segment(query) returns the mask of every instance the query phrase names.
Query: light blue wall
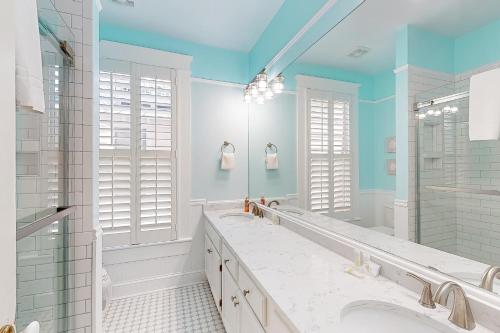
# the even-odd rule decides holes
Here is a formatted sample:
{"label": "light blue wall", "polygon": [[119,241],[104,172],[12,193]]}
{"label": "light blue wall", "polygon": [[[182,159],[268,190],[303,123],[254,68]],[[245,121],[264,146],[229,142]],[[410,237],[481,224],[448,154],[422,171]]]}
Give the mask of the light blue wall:
{"label": "light blue wall", "polygon": [[454,73],[454,40],[450,38],[431,32],[420,29],[410,25],[408,28],[408,63],[416,66],[447,73]]}
{"label": "light blue wall", "polygon": [[500,60],[500,20],[497,20],[476,30],[466,34],[456,39],[454,44],[455,64],[454,63],[456,73],[460,73],[472,70],[475,68],[485,65],[497,62]]}
{"label": "light blue wall", "polygon": [[160,34],[129,29],[129,28],[100,23],[100,39],[167,51],[193,56],[192,69],[192,77],[247,84],[249,80],[248,67],[248,54],[234,51],[217,48],[176,39]]}
{"label": "light blue wall", "polygon": [[[197,199],[218,200],[243,199],[248,194],[248,105],[244,103],[242,99],[241,88],[224,86],[198,82],[192,82],[192,198]],[[236,149],[236,167],[231,171],[220,170],[220,147],[225,140],[233,143]]]}
{"label": "light blue wall", "polygon": [[[281,94],[262,105],[254,104],[250,104],[249,131],[249,150],[250,154],[249,173],[250,181],[249,185],[250,191],[250,197],[255,198],[263,194],[269,197],[282,197],[288,194],[297,194],[297,151],[296,96],[293,94]],[[279,169],[275,170],[266,170],[264,161],[265,157],[265,149],[268,142],[275,144],[278,148]]]}

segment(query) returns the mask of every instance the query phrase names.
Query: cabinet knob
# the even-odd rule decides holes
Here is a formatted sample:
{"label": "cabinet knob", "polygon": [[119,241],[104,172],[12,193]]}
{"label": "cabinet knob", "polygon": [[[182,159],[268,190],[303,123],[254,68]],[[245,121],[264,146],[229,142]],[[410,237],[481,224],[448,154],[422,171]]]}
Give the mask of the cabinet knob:
{"label": "cabinet knob", "polygon": [[211,249],[207,249],[207,253],[211,254],[213,251]]}
{"label": "cabinet knob", "polygon": [[233,302],[234,307],[235,307],[239,305],[239,301],[237,300]]}
{"label": "cabinet knob", "polygon": [[225,259],[224,262],[226,265],[230,260],[229,259]]}
{"label": "cabinet knob", "polygon": [[250,293],[250,290],[246,289],[243,290],[243,295],[245,296]]}
{"label": "cabinet knob", "polygon": [[235,296],[231,296],[231,301],[234,302],[235,301],[237,297]]}

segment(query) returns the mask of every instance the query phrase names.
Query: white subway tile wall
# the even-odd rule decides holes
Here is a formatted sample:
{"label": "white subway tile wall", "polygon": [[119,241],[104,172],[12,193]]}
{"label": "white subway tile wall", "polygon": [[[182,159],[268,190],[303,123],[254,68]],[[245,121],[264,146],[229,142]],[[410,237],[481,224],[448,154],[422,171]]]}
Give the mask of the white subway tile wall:
{"label": "white subway tile wall", "polygon": [[[487,190],[500,190],[500,144],[499,140],[492,141],[470,142],[468,135],[468,99],[464,99],[451,104],[459,108],[456,114],[444,114],[442,118],[430,117],[432,121],[420,119],[420,130],[424,131],[420,136],[420,169],[421,181],[420,202],[421,238],[423,244],[462,256],[490,264],[500,265],[500,197],[467,193],[453,193],[426,189],[426,185],[440,185],[461,188]],[[500,63],[496,63],[454,77],[452,83],[445,86],[417,96],[420,100],[469,90],[469,79],[472,74],[499,67]],[[409,184],[415,181],[413,172]],[[442,77],[450,77],[444,73]],[[433,88],[431,82],[428,87]]]}
{"label": "white subway tile wall", "polygon": [[[22,326],[32,320],[41,320],[43,332],[67,332],[90,333],[92,324],[91,294],[92,284],[92,253],[93,231],[91,195],[92,189],[92,144],[92,126],[92,10],[93,0],[53,0],[55,6],[75,36],[74,50],[76,54],[74,68],[69,69],[65,97],[58,99],[62,69],[54,66],[57,62],[56,55],[48,44],[42,44],[44,61],[44,85],[48,107],[46,113],[34,116],[17,112],[17,164],[18,168],[17,187],[18,216],[27,216],[39,211],[44,207],[58,206],[64,203],[77,206],[76,212],[69,217],[64,229],[61,222],[57,223],[18,243],[18,292],[17,307],[18,325]],[[66,203],[63,197],[63,181],[66,182],[69,191]],[[59,133],[63,130],[67,132],[67,145],[61,142]],[[62,115],[63,102],[69,104],[68,117]],[[65,171],[61,151],[64,151],[68,159],[68,167]],[[62,120],[63,126],[59,124],[59,117],[67,117]],[[48,6],[45,11],[54,9]],[[39,2],[43,7],[46,2]],[[60,236],[65,231],[66,237]]]}

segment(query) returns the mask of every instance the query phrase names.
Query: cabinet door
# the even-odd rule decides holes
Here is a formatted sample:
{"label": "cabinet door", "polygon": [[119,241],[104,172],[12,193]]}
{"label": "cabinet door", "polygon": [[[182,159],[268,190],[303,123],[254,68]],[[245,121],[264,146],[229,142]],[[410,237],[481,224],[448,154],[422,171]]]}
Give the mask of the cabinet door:
{"label": "cabinet door", "polygon": [[239,333],[239,320],[240,320],[238,303],[241,302],[238,293],[238,288],[232,277],[227,269],[223,269],[222,278],[222,317],[225,328],[227,333]]}
{"label": "cabinet door", "polygon": [[240,312],[240,317],[239,326],[240,328],[239,333],[265,333],[259,321],[255,316],[252,310],[248,304],[246,300],[242,299],[237,306]]}
{"label": "cabinet door", "polygon": [[215,302],[220,312],[221,309],[220,304],[222,296],[221,293],[221,273],[220,268],[221,260],[220,256],[215,249],[210,239],[205,235],[205,270],[207,279]]}

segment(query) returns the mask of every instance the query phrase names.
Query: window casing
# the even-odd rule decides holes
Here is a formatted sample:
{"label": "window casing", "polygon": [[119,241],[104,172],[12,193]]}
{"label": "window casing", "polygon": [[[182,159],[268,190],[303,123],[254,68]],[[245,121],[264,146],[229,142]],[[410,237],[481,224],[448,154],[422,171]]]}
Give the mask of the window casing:
{"label": "window casing", "polygon": [[357,87],[351,84],[330,80],[299,76],[298,81],[298,115],[303,121],[299,120],[299,200],[304,208],[333,217],[347,220],[358,217],[359,187],[358,180],[357,135]]}
{"label": "window casing", "polygon": [[151,243],[176,239],[176,137],[176,70],[128,62],[107,60],[102,63],[100,74],[99,151],[99,220],[103,229],[105,246]]}

